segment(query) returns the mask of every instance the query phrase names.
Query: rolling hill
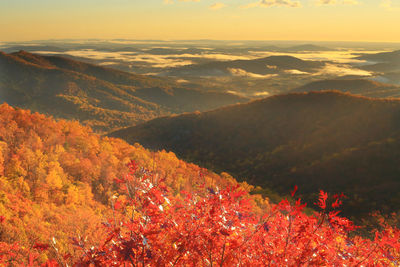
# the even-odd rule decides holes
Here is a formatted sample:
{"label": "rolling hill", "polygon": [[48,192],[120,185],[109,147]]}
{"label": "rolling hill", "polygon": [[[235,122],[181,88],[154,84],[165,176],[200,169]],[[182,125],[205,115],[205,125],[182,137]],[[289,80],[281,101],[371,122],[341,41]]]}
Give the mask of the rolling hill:
{"label": "rolling hill", "polygon": [[165,75],[180,76],[228,76],[232,75],[232,70],[239,69],[251,73],[261,75],[282,73],[282,71],[295,70],[303,72],[314,72],[325,66],[325,62],[315,61],[309,61],[303,60],[290,56],[270,56],[264,58],[248,60],[215,61],[201,64],[188,65],[172,69]]}
{"label": "rolling hill", "polygon": [[298,45],[285,48],[281,48],[281,51],[284,52],[303,52],[320,51],[335,51],[336,49],[325,47],[317,45],[309,44],[301,44],[303,45]]}
{"label": "rolling hill", "polygon": [[343,192],[350,197],[344,205],[344,213],[358,218],[366,217],[369,212],[376,210],[388,213],[400,209],[400,100],[376,99],[355,96],[334,91],[326,92],[298,93],[274,96],[244,104],[233,105],[208,112],[187,114],[156,119],[137,126],[114,132],[110,136],[123,138],[131,143],[138,142],[148,148],[174,151],[180,157],[217,171],[226,170],[240,179],[265,188],[270,188],[282,194],[288,193],[294,185],[298,185],[302,196],[309,201],[320,188],[335,193]]}
{"label": "rolling hill", "polygon": [[365,60],[369,61],[378,62],[391,62],[400,60],[400,50],[396,50],[394,51],[388,52],[384,52],[372,54],[363,54],[358,56],[357,59]]}
{"label": "rolling hill", "polygon": [[368,63],[371,63],[365,65],[359,66],[359,68],[364,70],[378,72],[384,72],[384,73],[388,72],[399,71],[400,69],[400,50],[394,50],[396,51],[389,52],[385,52],[373,54],[364,54],[357,57],[356,58],[360,60],[364,60]]}
{"label": "rolling hill", "polygon": [[312,82],[300,87],[294,89],[292,92],[306,92],[315,91],[332,90],[336,90],[364,96],[380,98],[393,97],[400,97],[400,86],[389,84],[382,83],[375,81],[363,79],[332,79],[330,80],[325,80]]}
{"label": "rolling hill", "polygon": [[246,98],[230,94],[196,90],[186,88],[166,78],[160,78],[141,75],[137,75],[56,56],[41,56],[22,51],[16,53],[8,54],[0,52],[0,103],[5,102],[17,106],[48,114],[58,118],[76,119],[100,131],[105,131],[135,124],[162,115],[200,110],[206,110],[229,104],[248,101]]}

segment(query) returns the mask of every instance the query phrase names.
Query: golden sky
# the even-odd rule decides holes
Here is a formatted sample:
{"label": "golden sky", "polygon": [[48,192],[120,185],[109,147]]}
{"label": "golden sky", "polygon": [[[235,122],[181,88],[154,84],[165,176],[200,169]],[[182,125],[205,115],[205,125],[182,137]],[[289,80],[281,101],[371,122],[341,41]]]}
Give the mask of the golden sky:
{"label": "golden sky", "polygon": [[211,39],[238,40],[299,40],[322,41],[357,41],[400,42],[400,0],[52,0],[51,0],[0,0],[0,41],[18,41],[52,39],[73,39],[90,38],[111,39],[115,38],[138,39]]}

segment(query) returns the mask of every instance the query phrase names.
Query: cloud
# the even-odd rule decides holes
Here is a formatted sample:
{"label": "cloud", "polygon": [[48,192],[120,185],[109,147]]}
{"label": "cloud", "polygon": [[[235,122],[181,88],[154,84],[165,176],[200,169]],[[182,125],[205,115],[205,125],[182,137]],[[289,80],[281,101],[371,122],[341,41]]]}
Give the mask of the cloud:
{"label": "cloud", "polygon": [[189,81],[184,79],[179,79],[175,81],[178,83],[189,83]]}
{"label": "cloud", "polygon": [[318,72],[313,75],[328,75],[343,76],[347,75],[368,76],[372,76],[372,73],[368,71],[353,68],[345,64],[329,64],[329,63],[325,65],[325,67]]}
{"label": "cloud", "polygon": [[296,69],[291,69],[289,70],[284,70],[284,72],[288,74],[299,75],[308,75],[311,73],[301,71]]}
{"label": "cloud", "polygon": [[392,1],[390,0],[381,0],[381,7],[383,7],[389,9],[392,7]]}
{"label": "cloud", "polygon": [[357,5],[360,3],[356,0],[317,0],[316,4],[319,6],[326,5]]}
{"label": "cloud", "polygon": [[[174,0],[163,0],[163,3],[166,4],[173,4],[174,2]],[[181,2],[198,2],[201,0],[178,0]]]}
{"label": "cloud", "polygon": [[337,1],[335,0],[318,0],[317,3],[317,5],[333,5],[337,4]]}
{"label": "cloud", "polygon": [[400,9],[400,1],[396,0],[381,0],[381,4],[380,6],[388,10],[396,10]]}
{"label": "cloud", "polygon": [[267,91],[262,91],[264,92],[257,92],[253,94],[253,96],[260,97],[267,96],[271,94]]}
{"label": "cloud", "polygon": [[265,79],[275,77],[278,75],[276,74],[268,74],[264,75],[248,72],[242,69],[238,68],[228,68],[228,70],[231,74],[231,75],[239,77],[248,77],[252,78]]}
{"label": "cloud", "polygon": [[275,6],[292,7],[300,7],[302,6],[300,2],[295,0],[260,0],[259,2],[251,3],[247,5],[241,6],[241,8],[245,9],[249,8],[258,7],[271,7]]}
{"label": "cloud", "polygon": [[227,6],[223,3],[217,2],[219,3],[216,3],[212,4],[209,8],[212,10],[217,10],[225,7]]}
{"label": "cloud", "polygon": [[357,5],[360,3],[356,0],[344,0],[341,2],[345,5]]}

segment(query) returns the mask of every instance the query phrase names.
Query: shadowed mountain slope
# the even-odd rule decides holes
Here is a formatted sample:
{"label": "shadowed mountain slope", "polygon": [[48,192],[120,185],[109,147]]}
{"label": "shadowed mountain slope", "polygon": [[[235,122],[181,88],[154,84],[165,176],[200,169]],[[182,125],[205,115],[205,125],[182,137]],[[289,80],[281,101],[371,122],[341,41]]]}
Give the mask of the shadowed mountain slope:
{"label": "shadowed mountain slope", "polygon": [[286,194],[295,185],[299,186],[301,196],[310,200],[319,189],[337,193],[342,192],[351,197],[345,202],[344,213],[360,218],[374,210],[389,212],[398,210],[400,202],[400,100],[381,100],[355,96],[336,92],[323,92],[301,93],[275,96],[244,104],[234,105],[207,112],[187,114],[156,119],[140,125],[115,132],[110,135],[122,138],[131,143],[138,142],[148,148],[171,150],[186,159],[218,171],[225,170],[244,180]]}
{"label": "shadowed mountain slope", "polygon": [[366,54],[358,56],[357,59],[364,60],[370,63],[370,64],[360,66],[359,68],[362,69],[369,71],[380,72],[388,72],[399,71],[400,69],[400,50],[394,50],[396,51],[389,52],[385,52],[373,54]]}
{"label": "shadowed mountain slope", "polygon": [[370,80],[360,79],[333,79],[331,80],[325,80],[312,82],[303,86],[294,89],[292,92],[306,92],[315,91],[332,90],[336,90],[364,96],[381,98],[390,97],[400,97],[400,86],[389,84],[382,83]]}

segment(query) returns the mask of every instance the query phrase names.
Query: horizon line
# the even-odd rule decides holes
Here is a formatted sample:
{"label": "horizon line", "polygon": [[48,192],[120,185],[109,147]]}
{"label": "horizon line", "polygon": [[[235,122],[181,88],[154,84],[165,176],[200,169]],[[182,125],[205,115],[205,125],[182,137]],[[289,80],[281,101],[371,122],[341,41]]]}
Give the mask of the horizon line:
{"label": "horizon line", "polygon": [[111,41],[129,41],[152,42],[190,42],[201,41],[224,42],[310,42],[339,43],[365,43],[388,44],[400,44],[400,41],[382,41],[360,40],[318,40],[296,39],[211,39],[207,38],[193,39],[160,39],[138,38],[134,39],[130,38],[52,38],[48,39],[36,39],[16,41],[1,41],[0,39],[0,44],[15,43],[43,42],[48,41]]}

